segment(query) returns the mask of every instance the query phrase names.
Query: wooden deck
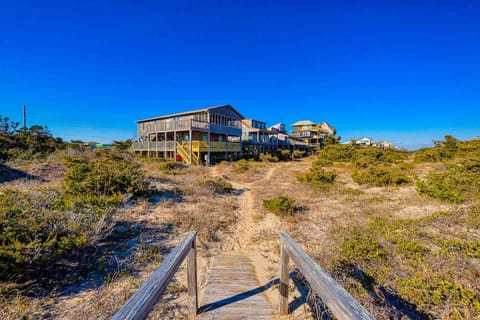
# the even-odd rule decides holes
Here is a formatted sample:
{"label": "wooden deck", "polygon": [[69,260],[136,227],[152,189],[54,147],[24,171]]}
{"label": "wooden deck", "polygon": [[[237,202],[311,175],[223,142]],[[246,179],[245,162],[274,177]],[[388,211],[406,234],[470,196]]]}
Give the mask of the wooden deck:
{"label": "wooden deck", "polygon": [[215,257],[204,294],[203,300],[197,318],[202,320],[219,319],[278,319],[277,312],[267,299],[264,293],[272,284],[260,285],[252,261],[247,257],[238,255],[236,256],[219,256]]}

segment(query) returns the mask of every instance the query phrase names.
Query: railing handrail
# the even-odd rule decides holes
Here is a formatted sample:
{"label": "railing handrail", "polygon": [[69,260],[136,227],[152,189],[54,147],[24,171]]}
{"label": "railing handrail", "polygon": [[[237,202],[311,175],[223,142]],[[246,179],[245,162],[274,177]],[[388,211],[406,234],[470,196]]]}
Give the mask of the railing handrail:
{"label": "railing handrail", "polygon": [[279,310],[281,314],[288,314],[288,260],[291,258],[302,274],[325,304],[332,312],[335,317],[339,319],[375,319],[373,315],[362,306],[341,286],[303,250],[299,246],[287,233],[280,233],[281,243],[280,291]]}
{"label": "railing handrail", "polygon": [[196,231],[190,231],[182,241],[166,258],[145,282],[129,299],[112,318],[113,320],[134,319],[145,319],[148,314],[153,308],[158,301],[161,295],[184,260],[188,255],[187,269],[189,305],[191,313],[196,314],[198,309],[198,298],[196,264]]}

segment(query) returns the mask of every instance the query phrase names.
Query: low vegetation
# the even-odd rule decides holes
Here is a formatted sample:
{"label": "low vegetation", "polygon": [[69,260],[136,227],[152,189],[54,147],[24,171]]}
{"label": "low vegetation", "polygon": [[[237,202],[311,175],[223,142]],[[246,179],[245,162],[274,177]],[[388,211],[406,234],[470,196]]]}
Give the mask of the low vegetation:
{"label": "low vegetation", "polygon": [[3,162],[11,160],[22,160],[43,159],[48,155],[59,149],[64,149],[66,145],[61,138],[54,138],[47,127],[36,125],[26,128],[19,128],[19,123],[11,120],[7,117],[0,116],[0,162]]}
{"label": "low vegetation", "polygon": [[297,176],[298,181],[308,184],[313,185],[317,187],[324,188],[334,184],[336,176],[335,172],[331,170],[325,170],[323,166],[331,164],[331,162],[327,160],[320,158],[312,163],[312,167],[310,168],[309,172],[304,173]]}
{"label": "low vegetation", "polygon": [[279,196],[263,200],[263,207],[267,210],[275,214],[283,216],[290,216],[294,215],[296,200],[285,195],[281,195]]}
{"label": "low vegetation", "polygon": [[471,200],[480,200],[480,158],[478,159],[470,159],[462,161],[457,164],[449,164],[446,172],[428,174],[426,178],[417,182],[417,191],[420,193],[437,199],[444,200],[455,203],[465,202]]}
{"label": "low vegetation", "polygon": [[[480,240],[473,241],[465,234],[453,235],[447,232],[448,228],[445,224],[456,224],[460,226],[469,226],[465,219],[469,214],[454,214],[450,212],[438,212],[420,219],[400,219],[380,217],[372,217],[365,226],[339,232],[345,237],[341,246],[337,268],[354,277],[365,291],[352,288],[355,295],[368,294],[391,296],[398,295],[397,299],[406,303],[405,307],[417,306],[413,311],[425,318],[441,318],[446,306],[450,309],[448,317],[459,318],[467,314],[474,318],[480,315],[480,288],[475,280],[476,276],[475,270],[468,267],[468,260],[480,258]],[[352,267],[358,270],[352,273]]]}
{"label": "low vegetation", "polygon": [[99,152],[84,152],[82,158],[71,158],[67,156],[65,160],[69,169],[65,177],[64,186],[22,190],[6,190],[0,194],[0,274],[4,277],[26,276],[34,272],[50,270],[58,260],[70,253],[95,244],[109,235],[111,231],[111,219],[115,210],[124,200],[126,194],[133,194],[145,187],[143,174],[128,155],[117,155],[104,150]]}
{"label": "low vegetation", "polygon": [[[480,288],[477,281],[480,259],[480,220],[479,215],[480,187],[480,140],[460,141],[447,135],[444,141],[436,141],[434,147],[411,152],[347,145],[329,145],[319,151],[319,155],[307,172],[296,177],[302,182],[323,181],[323,174],[327,169],[350,175],[355,184],[344,187],[337,183],[338,195],[344,195],[344,201],[352,202],[350,209],[356,212],[354,221],[344,220],[342,224],[336,222],[329,231],[331,246],[316,257],[352,295],[367,306],[373,300],[382,307],[371,309],[377,317],[382,318],[405,316],[426,319],[475,319],[480,317]],[[402,203],[400,209],[418,206],[422,208],[417,218],[413,210],[410,217],[403,217],[395,212],[399,199],[391,199],[392,193],[397,197],[405,197],[408,193],[409,203]],[[334,193],[328,193],[322,199],[323,203],[340,200]],[[451,209],[425,214],[432,207],[443,207],[448,204]],[[380,188],[373,193],[369,187],[383,187],[396,186],[398,191]],[[363,185],[363,189],[355,189],[355,185]],[[349,207],[348,203],[342,202],[342,206]]]}
{"label": "low vegetation", "polygon": [[244,159],[240,159],[236,164],[237,168],[237,171],[241,173],[248,171],[250,169],[250,165],[248,160]]}
{"label": "low vegetation", "polygon": [[53,263],[75,250],[94,244],[108,235],[110,227],[111,215],[114,209],[113,205],[103,199],[91,199],[71,198],[59,189],[42,189],[22,192],[6,190],[0,197],[0,273],[2,278],[21,276],[29,276],[33,273],[40,271],[44,272],[51,269]]}
{"label": "low vegetation", "polygon": [[219,179],[215,179],[211,180],[211,179],[206,180],[199,183],[200,186],[206,187],[214,193],[219,194],[226,194],[231,193],[233,192],[233,188],[231,184],[224,179],[220,178]]}

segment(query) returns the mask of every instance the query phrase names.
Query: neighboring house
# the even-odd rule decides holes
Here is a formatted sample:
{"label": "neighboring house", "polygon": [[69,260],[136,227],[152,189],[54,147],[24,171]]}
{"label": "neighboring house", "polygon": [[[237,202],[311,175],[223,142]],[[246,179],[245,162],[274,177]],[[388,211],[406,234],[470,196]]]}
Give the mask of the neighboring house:
{"label": "neighboring house", "polygon": [[266,124],[265,122],[249,118],[242,120],[242,153],[249,155],[253,155],[263,153],[268,150],[272,150],[276,149],[276,142],[270,140],[270,132],[266,128]]}
{"label": "neighboring house", "polygon": [[373,145],[383,149],[386,149],[393,148],[393,144],[391,142],[385,141],[379,141],[381,142],[377,142],[373,144]]}
{"label": "neighboring house", "polygon": [[358,140],[350,140],[342,143],[343,145],[352,144],[352,141],[354,141],[356,146],[370,146],[382,148],[382,149],[393,148],[393,144],[391,142],[385,141],[376,142],[371,138],[369,138],[365,137]]}
{"label": "neighboring house", "polygon": [[303,141],[311,146],[320,146],[324,138],[329,135],[335,135],[335,128],[331,126],[325,121],[321,123],[317,124],[309,120],[303,120],[292,124],[292,138]]}
{"label": "neighboring house", "polygon": [[195,110],[155,117],[137,121],[138,141],[133,143],[132,150],[148,156],[159,157],[176,160],[180,160],[187,164],[199,164],[204,162],[208,163],[231,158],[239,157],[241,153],[242,121],[244,117],[230,105],[221,105]]}
{"label": "neighboring house", "polygon": [[295,149],[299,147],[302,147],[306,144],[298,143],[290,138],[285,129],[285,125],[280,123],[266,129],[266,123],[262,121],[251,119],[242,119],[242,150],[243,154],[252,156],[269,151],[274,151],[280,149]]}
{"label": "neighboring house", "polygon": [[285,124],[283,123],[280,123],[273,125],[267,129],[273,133],[282,133],[286,134],[287,133]]}
{"label": "neighboring house", "polygon": [[370,138],[364,137],[366,138],[362,138],[356,141],[356,145],[365,146],[369,146],[373,145],[374,142],[372,138]]}

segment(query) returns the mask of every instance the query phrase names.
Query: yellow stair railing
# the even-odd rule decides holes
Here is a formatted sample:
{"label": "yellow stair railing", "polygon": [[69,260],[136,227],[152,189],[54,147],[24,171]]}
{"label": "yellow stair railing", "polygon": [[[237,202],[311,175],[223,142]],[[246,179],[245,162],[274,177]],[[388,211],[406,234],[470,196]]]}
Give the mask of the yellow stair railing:
{"label": "yellow stair railing", "polygon": [[[176,143],[177,147],[177,153],[182,157],[182,161],[186,164],[190,164],[190,149],[188,143],[189,142],[181,144],[178,142]],[[198,155],[193,152],[192,153],[192,164],[199,165],[200,161]]]}

